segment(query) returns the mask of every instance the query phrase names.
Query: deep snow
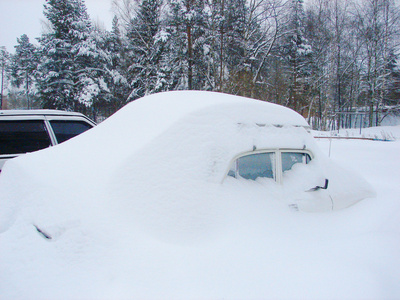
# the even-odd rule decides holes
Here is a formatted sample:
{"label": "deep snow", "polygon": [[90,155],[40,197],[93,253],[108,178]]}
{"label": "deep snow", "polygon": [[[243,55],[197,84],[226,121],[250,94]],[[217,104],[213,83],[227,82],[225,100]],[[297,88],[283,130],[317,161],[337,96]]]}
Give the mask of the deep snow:
{"label": "deep snow", "polygon": [[[12,167],[5,168],[6,176],[0,180],[1,187],[7,187],[6,198],[0,196],[0,267],[0,299],[7,299],[289,299],[391,299],[400,297],[400,242],[399,161],[400,141],[387,142],[356,140],[318,140],[317,144],[338,163],[363,175],[375,188],[378,197],[363,200],[348,208],[334,212],[306,213],[290,210],[285,202],[273,201],[274,195],[265,196],[265,186],[252,182],[228,180],[222,184],[218,179],[223,172],[223,166],[210,166],[203,152],[209,150],[205,136],[186,131],[189,141],[177,142],[181,130],[168,123],[171,118],[175,121],[187,113],[183,107],[177,105],[176,116],[162,120],[163,108],[153,107],[158,123],[145,123],[144,117],[131,111],[120,112],[120,118],[99,129],[59,146],[16,160]],[[130,126],[147,129],[133,140],[128,137],[130,128],[118,135],[115,130],[127,126],[127,119],[143,120]],[[196,118],[184,119],[193,123],[183,129],[203,128],[204,132],[218,126],[199,127],[196,121],[203,120],[195,113]],[[67,160],[77,155],[78,145],[83,159],[77,162],[83,166],[76,175],[76,163]],[[190,156],[192,142],[204,146],[195,158]],[[224,157],[228,153],[219,147],[212,157]],[[205,161],[200,167],[187,167],[197,159]],[[37,230],[36,226],[53,238],[47,241]],[[98,165],[96,175],[84,167]],[[388,128],[396,137],[400,132],[399,127]],[[281,137],[275,140],[302,144],[305,140],[287,141]],[[99,140],[106,133],[109,144]],[[104,147],[93,153],[93,145]],[[63,160],[56,159],[61,153],[67,157]],[[154,161],[154,155],[163,155],[160,160]],[[166,134],[159,130],[172,126]],[[208,176],[207,181],[199,181],[200,176]],[[246,136],[255,129],[245,129]],[[142,202],[141,195],[151,197]],[[189,176],[182,182],[182,173]],[[221,138],[216,132],[214,139]]]}

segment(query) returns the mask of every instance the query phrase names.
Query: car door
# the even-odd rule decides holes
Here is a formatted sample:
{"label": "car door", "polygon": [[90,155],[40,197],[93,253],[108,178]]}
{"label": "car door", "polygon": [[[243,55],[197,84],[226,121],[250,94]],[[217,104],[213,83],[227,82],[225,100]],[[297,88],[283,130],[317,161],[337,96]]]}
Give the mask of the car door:
{"label": "car door", "polygon": [[1,118],[0,123],[0,170],[7,159],[10,159],[22,154],[39,150],[51,146],[52,142],[50,134],[47,128],[43,117],[35,117],[27,116],[23,118],[9,117]]}

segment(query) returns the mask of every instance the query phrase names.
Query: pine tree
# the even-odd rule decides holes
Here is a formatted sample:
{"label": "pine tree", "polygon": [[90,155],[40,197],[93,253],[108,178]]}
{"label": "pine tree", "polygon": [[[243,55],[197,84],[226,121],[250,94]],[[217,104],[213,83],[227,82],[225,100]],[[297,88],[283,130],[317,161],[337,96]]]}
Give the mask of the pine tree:
{"label": "pine tree", "polygon": [[384,103],[387,105],[394,106],[400,106],[400,65],[397,60],[398,60],[397,56],[393,53],[390,53],[389,56],[388,63],[386,67],[386,74],[388,74],[388,82],[386,87],[387,91],[387,92]]}
{"label": "pine tree", "polygon": [[207,86],[207,63],[204,59],[205,47],[204,48],[206,39],[205,34],[207,15],[205,11],[205,5],[204,1],[183,0],[169,0],[170,13],[167,17],[168,28],[168,32],[170,36],[168,48],[170,52],[170,61],[174,68],[171,75],[173,79],[173,87],[176,89],[203,89],[204,86]]}
{"label": "pine tree", "polygon": [[89,114],[89,109],[97,101],[106,99],[109,90],[104,79],[105,65],[109,59],[108,53],[101,48],[103,36],[94,31],[83,0],[46,0],[44,14],[51,24],[52,32],[43,35],[39,40],[41,46],[42,60],[38,69],[39,90],[43,107],[80,111]]}
{"label": "pine tree", "polygon": [[311,63],[311,68],[312,76],[310,82],[311,89],[310,94],[311,102],[308,117],[314,121],[315,128],[322,130],[326,129],[326,113],[329,107],[329,94],[330,86],[328,78],[331,72],[328,68],[331,58],[330,58],[334,33],[328,21],[331,17],[332,11],[330,7],[330,0],[322,0],[310,5],[307,11],[306,24],[306,36],[310,43],[313,51]]}
{"label": "pine tree", "polygon": [[168,36],[163,30],[161,26],[161,21],[160,10],[161,4],[160,0],[142,0],[139,5],[137,15],[130,22],[127,26],[128,52],[128,60],[130,63],[128,67],[128,76],[132,91],[128,100],[133,100],[148,94],[162,91],[167,89],[166,72],[166,66],[163,62],[166,40]]}
{"label": "pine tree", "polygon": [[110,64],[108,68],[109,80],[108,85],[110,86],[111,100],[111,112],[114,112],[128,102],[127,100],[132,90],[130,83],[129,85],[127,67],[125,66],[127,59],[127,55],[126,44],[125,44],[120,30],[118,17],[114,16],[112,24],[112,30],[108,36],[107,48],[110,54],[111,59]]}
{"label": "pine tree", "polygon": [[223,91],[223,87],[224,69],[225,65],[224,58],[224,14],[225,0],[214,0],[205,2],[205,12],[204,42],[203,46],[204,50],[204,78],[206,79],[204,87],[207,90]]}
{"label": "pine tree", "polygon": [[18,44],[19,45],[15,46],[16,51],[12,58],[12,70],[13,84],[19,88],[21,87],[25,90],[25,94],[27,106],[28,110],[32,107],[32,103],[36,95],[32,95],[32,88],[35,83],[35,74],[38,64],[38,60],[37,53],[36,49],[34,45],[30,43],[28,36],[25,34],[17,39]]}
{"label": "pine tree", "polygon": [[259,26],[258,19],[251,16],[251,11],[247,0],[225,0],[225,9],[224,36],[226,48],[225,53],[225,60],[227,65],[227,69],[229,73],[227,91],[234,94],[239,94],[245,96],[253,96],[254,88],[253,75],[255,70],[257,55],[255,52],[256,44],[260,40],[261,34]]}
{"label": "pine tree", "polygon": [[305,36],[305,15],[303,5],[303,0],[291,0],[288,11],[286,27],[287,34],[286,35],[281,46],[280,56],[284,61],[287,67],[286,71],[289,88],[288,92],[286,105],[301,113],[307,106],[307,100],[304,94],[307,88],[308,82],[308,78],[310,74],[310,57],[312,53],[310,45]]}
{"label": "pine tree", "polygon": [[0,64],[1,72],[0,93],[0,111],[5,105],[5,91],[8,85],[8,81],[10,65],[10,54],[6,49],[5,47],[0,47]]}

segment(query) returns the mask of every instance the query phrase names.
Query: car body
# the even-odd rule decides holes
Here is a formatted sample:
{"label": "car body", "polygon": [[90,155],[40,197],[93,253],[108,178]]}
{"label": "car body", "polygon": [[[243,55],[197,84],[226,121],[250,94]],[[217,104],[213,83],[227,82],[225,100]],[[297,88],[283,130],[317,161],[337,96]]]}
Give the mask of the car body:
{"label": "car body", "polygon": [[[272,103],[220,93],[193,91],[177,91],[150,95],[132,102],[94,128],[60,145],[18,157],[8,162],[3,169],[0,184],[4,200],[14,207],[17,201],[24,211],[34,206],[46,207],[35,223],[42,231],[51,233],[45,224],[76,219],[76,214],[98,208],[107,207],[106,212],[116,211],[120,214],[128,213],[127,218],[141,224],[140,229],[153,231],[161,222],[173,232],[190,230],[191,226],[197,227],[196,220],[206,225],[210,222],[200,220],[215,210],[220,203],[237,203],[242,202],[277,203],[287,208],[305,211],[327,211],[345,208],[365,198],[375,196],[372,188],[362,177],[349,170],[339,167],[321,152],[309,131],[309,125],[301,115],[290,109]],[[240,170],[244,157],[250,158],[250,169],[255,167],[254,175],[246,175]],[[263,162],[270,164],[269,175],[265,176],[258,169]],[[261,160],[251,158],[254,154],[264,156]],[[99,212],[98,216],[104,219],[111,218]],[[34,190],[36,195],[30,195],[29,190]],[[6,218],[12,218],[11,212]]]}
{"label": "car body", "polygon": [[22,154],[39,150],[56,145],[65,141],[95,126],[95,123],[87,117],[80,113],[55,110],[0,110],[0,171],[6,161]]}
{"label": "car body", "polygon": [[[2,246],[1,265],[10,298],[93,299],[129,298],[148,299],[180,298],[184,299],[289,298],[288,294],[280,294],[284,285],[279,285],[272,294],[270,289],[278,283],[294,282],[298,291],[311,290],[321,281],[321,263],[329,276],[323,278],[324,292],[313,298],[323,298],[336,292],[336,287],[329,290],[333,282],[345,283],[344,294],[361,280],[368,282],[376,277],[372,269],[371,277],[364,277],[366,267],[358,259],[365,246],[382,240],[380,236],[365,242],[371,227],[359,225],[367,221],[379,203],[366,201],[345,211],[329,212],[347,207],[373,194],[369,186],[360,176],[338,166],[321,152],[308,130],[308,125],[304,118],[292,110],[266,102],[213,92],[181,91],[155,94],[133,101],[94,128],[57,146],[20,156],[7,162],[0,177],[0,242]],[[357,260],[354,281],[347,281],[349,255]],[[364,263],[369,265],[377,252],[369,250]],[[324,211],[324,213],[305,213],[301,211]]]}

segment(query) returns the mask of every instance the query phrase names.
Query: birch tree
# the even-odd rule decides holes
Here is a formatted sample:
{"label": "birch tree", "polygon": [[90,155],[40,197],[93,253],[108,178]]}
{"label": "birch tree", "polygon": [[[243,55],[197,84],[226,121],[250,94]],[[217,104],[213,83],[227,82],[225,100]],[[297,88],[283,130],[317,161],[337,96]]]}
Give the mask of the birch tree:
{"label": "birch tree", "polygon": [[364,62],[363,67],[363,78],[362,76],[363,88],[362,95],[365,100],[365,105],[369,110],[369,126],[379,125],[380,121],[379,111],[382,106],[388,93],[388,81],[390,74],[388,67],[390,63],[390,56],[398,54],[399,46],[399,12],[393,1],[389,0],[364,0],[360,5],[356,6],[357,27],[359,38],[362,42],[363,46],[362,58]]}

